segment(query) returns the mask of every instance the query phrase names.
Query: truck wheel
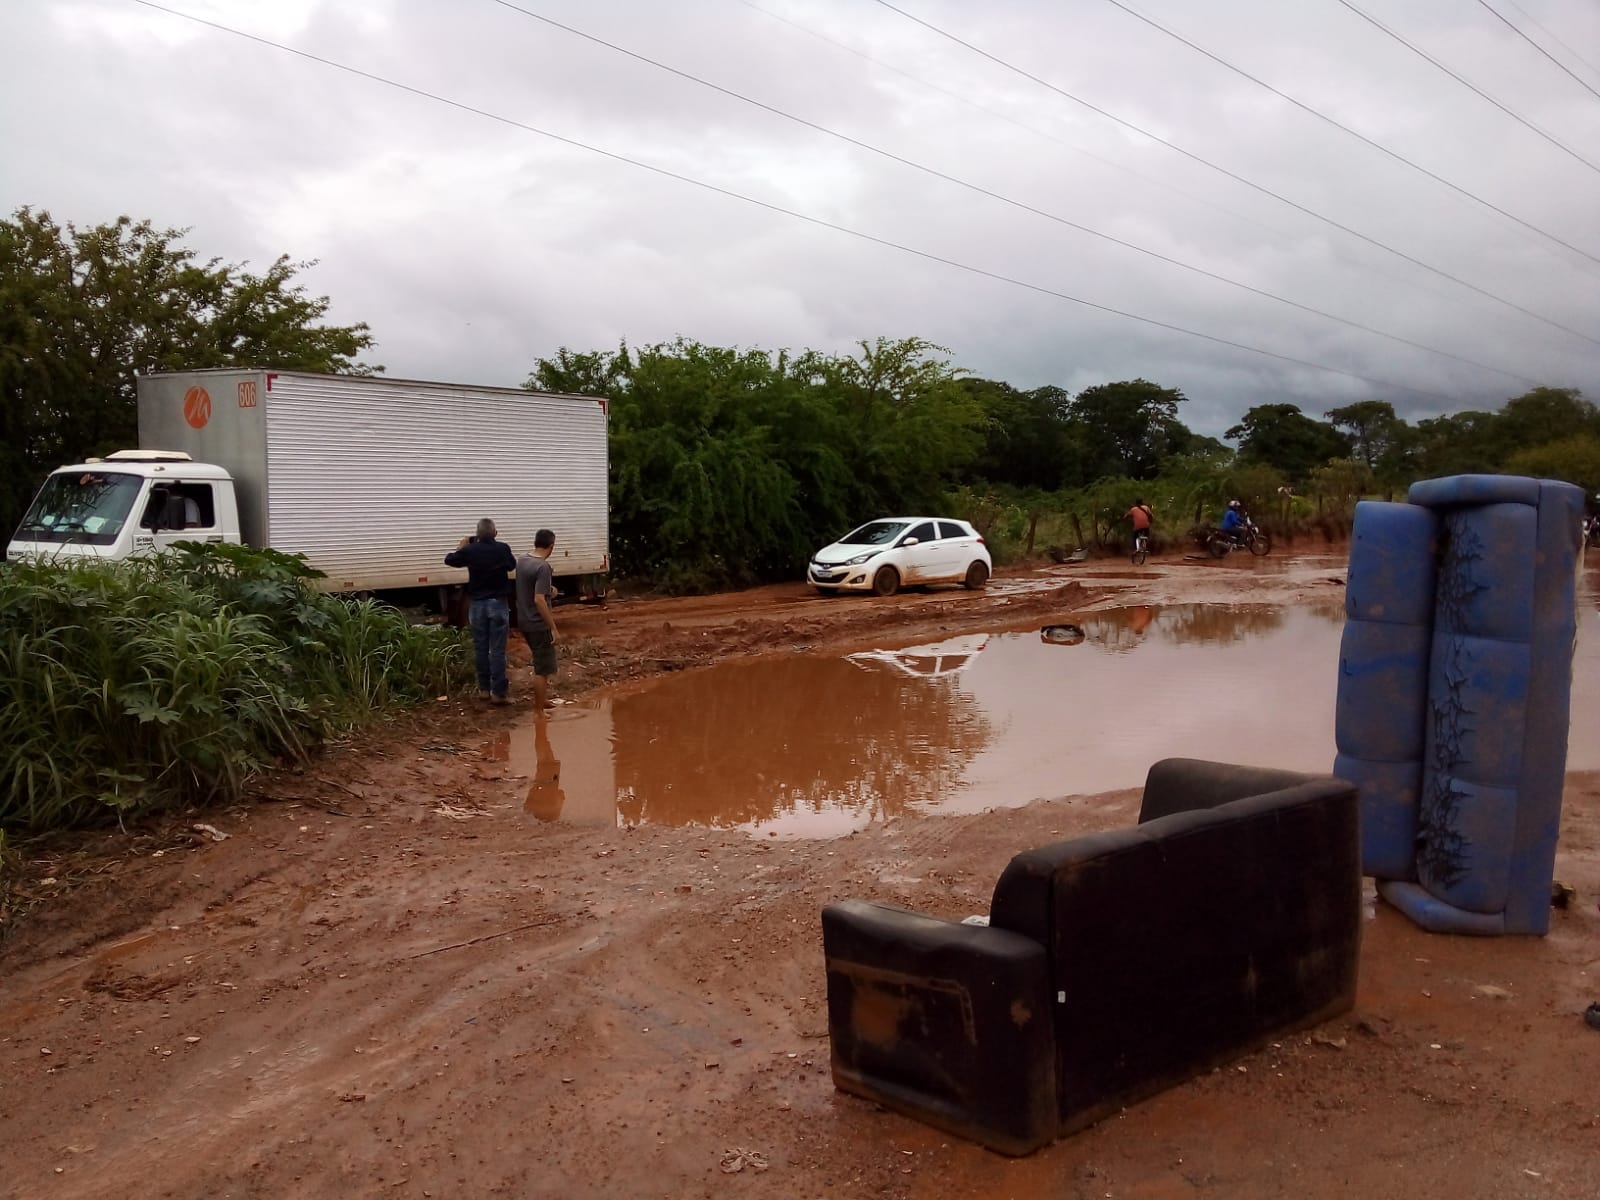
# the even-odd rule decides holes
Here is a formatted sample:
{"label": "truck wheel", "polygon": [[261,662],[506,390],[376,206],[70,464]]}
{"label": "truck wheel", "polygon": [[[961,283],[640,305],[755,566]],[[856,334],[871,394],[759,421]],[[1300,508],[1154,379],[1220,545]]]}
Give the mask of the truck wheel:
{"label": "truck wheel", "polygon": [[963,582],[966,588],[975,590],[983,588],[986,584],[990,573],[988,567],[980,561],[974,561],[967,569]]}
{"label": "truck wheel", "polygon": [[873,579],[873,591],[879,596],[887,597],[892,595],[899,589],[900,579],[898,573],[893,567],[883,566],[878,569]]}

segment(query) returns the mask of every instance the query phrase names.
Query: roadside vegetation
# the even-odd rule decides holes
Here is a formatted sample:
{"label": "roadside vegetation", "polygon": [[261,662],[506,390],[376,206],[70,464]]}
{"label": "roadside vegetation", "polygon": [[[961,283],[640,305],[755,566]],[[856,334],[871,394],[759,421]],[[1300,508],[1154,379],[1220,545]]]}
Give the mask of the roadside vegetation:
{"label": "roadside vegetation", "polygon": [[873,516],[941,512],[974,522],[999,563],[1084,547],[1090,554],[1121,549],[1129,533],[1122,515],[1141,497],[1156,510],[1156,550],[1194,546],[1229,499],[1237,499],[1279,540],[1344,537],[1358,499],[1401,496],[1415,480],[1464,472],[1506,472],[1560,478],[1600,492],[1600,411],[1575,389],[1535,388],[1493,412],[1465,411],[1408,423],[1385,400],[1360,401],[1312,417],[1288,402],[1251,407],[1224,435],[1237,446],[1192,432],[1182,421],[1183,391],[1141,379],[1098,384],[1073,395],[1056,386],[1021,391],[1008,383],[971,377],[926,340],[863,341],[853,356],[720,348],[684,340],[637,349],[559,353],[538,362],[526,386],[609,397],[611,404],[612,553],[616,574],[665,591],[688,592],[798,578],[811,551]]}
{"label": "roadside vegetation", "polygon": [[95,824],[170,808],[237,799],[252,774],[278,761],[300,759],[315,746],[393,706],[416,703],[471,683],[470,651],[461,631],[409,624],[403,612],[368,601],[354,602],[314,591],[304,560],[270,551],[190,544],[160,559],[105,565],[88,562],[71,566],[8,564],[0,574],[0,827],[21,833]]}
{"label": "roadside vegetation", "polygon": [[[1490,412],[1466,411],[1407,423],[1386,400],[1368,399],[1311,416],[1289,402],[1253,406],[1218,441],[1185,425],[1183,391],[1141,378],[1096,384],[1074,394],[1054,385],[1027,389],[971,375],[932,342],[914,337],[861,342],[852,354],[717,347],[689,340],[617,350],[560,351],[536,361],[525,386],[609,398],[612,560],[615,577],[664,592],[698,592],[801,577],[811,552],[872,517],[938,513],[971,520],[1001,563],[1053,553],[1120,549],[1128,533],[1122,516],[1139,497],[1154,506],[1158,552],[1190,543],[1236,497],[1276,538],[1343,535],[1360,497],[1400,495],[1412,480],[1467,471],[1542,474],[1600,491],[1600,412],[1575,389],[1536,388]],[[157,562],[0,567],[0,828],[15,836],[236,797],[252,774],[385,710],[460,687],[471,672],[462,634],[409,625],[398,611],[316,593],[304,561],[235,547],[191,547]],[[282,256],[261,272],[196,254],[177,231],[124,217],[92,228],[58,224],[45,212],[22,207],[0,222],[0,534],[9,535],[42,479],[56,466],[137,444],[136,373],[247,365],[354,374],[382,370],[360,359],[374,344],[366,324],[329,324],[330,299],[308,295],[296,278],[307,265]],[[0,918],[6,876],[17,864],[0,841]]]}

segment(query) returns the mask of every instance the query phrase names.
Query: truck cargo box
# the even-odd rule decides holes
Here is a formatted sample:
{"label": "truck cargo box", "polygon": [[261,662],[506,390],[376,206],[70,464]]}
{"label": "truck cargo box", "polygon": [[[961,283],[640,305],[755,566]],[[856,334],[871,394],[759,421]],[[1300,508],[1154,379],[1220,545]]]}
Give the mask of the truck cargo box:
{"label": "truck cargo box", "polygon": [[348,592],[464,583],[465,572],[444,567],[443,558],[484,517],[495,519],[502,539],[519,554],[532,548],[535,530],[550,527],[558,536],[551,564],[558,578],[608,571],[607,400],[557,393],[290,371],[221,369],[142,376],[137,383],[140,447],[178,451],[225,468],[235,481],[243,542],[301,555],[329,577],[322,586]]}

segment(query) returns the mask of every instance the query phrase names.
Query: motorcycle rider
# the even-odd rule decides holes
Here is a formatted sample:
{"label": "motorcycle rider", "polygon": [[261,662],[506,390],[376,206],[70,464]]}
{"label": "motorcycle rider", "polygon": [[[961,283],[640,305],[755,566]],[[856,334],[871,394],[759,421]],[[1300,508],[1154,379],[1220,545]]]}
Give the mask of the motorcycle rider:
{"label": "motorcycle rider", "polygon": [[1240,500],[1234,499],[1229,501],[1224,511],[1219,528],[1224,535],[1237,544],[1242,544],[1247,525]]}

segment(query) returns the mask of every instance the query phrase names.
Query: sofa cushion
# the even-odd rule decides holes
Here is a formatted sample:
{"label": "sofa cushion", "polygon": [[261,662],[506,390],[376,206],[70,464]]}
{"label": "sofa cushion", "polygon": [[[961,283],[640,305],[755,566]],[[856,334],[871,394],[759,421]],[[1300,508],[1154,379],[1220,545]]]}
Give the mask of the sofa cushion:
{"label": "sofa cushion", "polygon": [[1278,790],[1025,852],[1012,860],[996,889],[990,925],[1035,937],[1048,946],[1054,991],[1058,1102],[1063,1133],[1251,1048],[1284,1030],[1321,1021],[1353,1004],[1360,933],[1360,856],[1356,790],[1345,782],[1324,777]]}

